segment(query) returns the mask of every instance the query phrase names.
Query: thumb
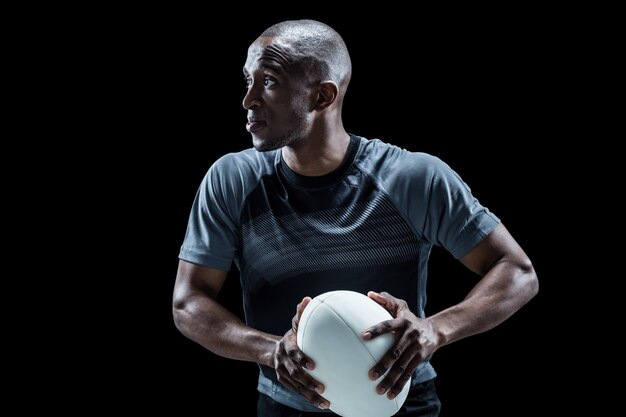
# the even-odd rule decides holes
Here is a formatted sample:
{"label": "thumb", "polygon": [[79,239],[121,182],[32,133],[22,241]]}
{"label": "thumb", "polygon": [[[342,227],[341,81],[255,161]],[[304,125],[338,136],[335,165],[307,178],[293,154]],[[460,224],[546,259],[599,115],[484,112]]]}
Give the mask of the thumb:
{"label": "thumb", "polygon": [[369,291],[367,294],[369,298],[375,301],[382,306],[387,310],[395,317],[399,306],[399,299],[398,299],[386,292],[379,293],[374,291]]}

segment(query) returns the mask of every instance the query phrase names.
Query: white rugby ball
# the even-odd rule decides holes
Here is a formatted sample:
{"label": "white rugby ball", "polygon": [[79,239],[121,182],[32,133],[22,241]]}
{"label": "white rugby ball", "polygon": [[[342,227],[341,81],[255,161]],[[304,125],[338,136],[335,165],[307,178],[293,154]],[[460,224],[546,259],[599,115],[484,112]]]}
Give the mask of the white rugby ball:
{"label": "white rugby ball", "polygon": [[410,379],[405,385],[402,391],[392,400],[376,392],[376,387],[385,375],[375,381],[369,380],[369,371],[388,350],[393,346],[394,338],[391,334],[385,334],[367,341],[362,338],[362,332],[373,325],[393,318],[389,312],[376,302],[365,295],[354,291],[340,290],[325,293],[313,298],[305,308],[299,321],[297,333],[297,341],[299,348],[317,364],[314,370],[306,370],[326,387],[322,396],[330,402],[330,410],[343,417],[390,417],[398,411],[406,399],[410,385]]}

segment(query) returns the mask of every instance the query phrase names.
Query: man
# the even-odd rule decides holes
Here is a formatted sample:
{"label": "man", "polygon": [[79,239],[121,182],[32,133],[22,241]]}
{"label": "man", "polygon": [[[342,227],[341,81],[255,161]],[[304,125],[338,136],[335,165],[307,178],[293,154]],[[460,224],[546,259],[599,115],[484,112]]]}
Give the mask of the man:
{"label": "man", "polygon": [[[267,29],[250,47],[244,69],[247,91],[243,101],[254,148],[223,156],[209,170],[197,193],[182,246],[174,291],[173,310],[175,323],[183,334],[217,355],[260,364],[258,416],[305,416],[328,409],[330,405],[323,397],[324,387],[303,369],[316,366],[295,344],[298,320],[311,297],[330,290],[347,289],[365,293],[389,310],[394,318],[365,331],[364,340],[392,331],[397,343],[365,377],[374,380],[390,370],[377,386],[378,393],[394,399],[411,376],[411,390],[398,416],[438,416],[440,407],[434,384],[436,373],[429,361],[436,349],[466,337],[489,330],[511,316],[538,292],[538,281],[530,260],[501,222],[472,196],[469,188],[447,164],[429,154],[409,152],[392,145],[347,133],[342,123],[342,106],[352,71],[349,53],[340,35],[325,24],[312,20],[284,21]],[[425,318],[427,263],[432,245],[442,246],[469,269],[482,277],[462,302]],[[246,324],[215,301],[233,261],[240,271]]]}

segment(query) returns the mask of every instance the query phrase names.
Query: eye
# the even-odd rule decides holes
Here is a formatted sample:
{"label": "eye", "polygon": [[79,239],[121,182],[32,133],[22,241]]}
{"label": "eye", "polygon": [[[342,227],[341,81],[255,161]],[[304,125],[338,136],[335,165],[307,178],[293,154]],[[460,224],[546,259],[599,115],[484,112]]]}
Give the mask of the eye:
{"label": "eye", "polygon": [[265,75],[263,82],[265,87],[271,87],[275,85],[276,84],[276,80],[273,77]]}
{"label": "eye", "polygon": [[[271,87],[277,84],[277,80],[269,75],[265,75],[263,79],[263,85],[266,87]],[[253,77],[249,76],[244,76],[244,83],[245,87],[249,89],[253,83]]]}

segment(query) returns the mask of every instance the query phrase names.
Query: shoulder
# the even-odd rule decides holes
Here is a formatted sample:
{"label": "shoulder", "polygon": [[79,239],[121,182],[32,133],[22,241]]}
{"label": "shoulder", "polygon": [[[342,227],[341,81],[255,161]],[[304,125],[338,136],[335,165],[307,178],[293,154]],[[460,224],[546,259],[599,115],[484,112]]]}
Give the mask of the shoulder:
{"label": "shoulder", "polygon": [[259,152],[252,148],[240,151],[229,153],[222,156],[215,161],[208,171],[215,174],[239,174],[244,175],[248,173],[254,173],[258,174],[273,169],[276,158],[276,151],[268,152]]}
{"label": "shoulder", "polygon": [[357,157],[357,163],[369,172],[373,174],[392,174],[412,177],[417,176],[421,178],[430,177],[434,177],[442,175],[455,175],[447,163],[438,157],[428,153],[422,152],[410,151],[393,144],[377,139],[372,139],[360,138],[362,143],[361,151]]}
{"label": "shoulder", "polygon": [[214,190],[244,192],[251,187],[253,187],[259,182],[261,178],[274,172],[276,161],[276,151],[266,152],[259,152],[252,148],[245,150],[229,153],[222,156],[215,161],[208,170],[203,181],[205,186]]}

